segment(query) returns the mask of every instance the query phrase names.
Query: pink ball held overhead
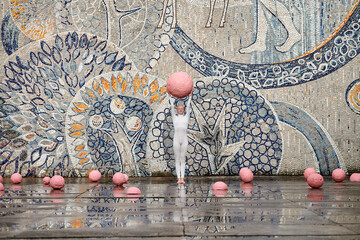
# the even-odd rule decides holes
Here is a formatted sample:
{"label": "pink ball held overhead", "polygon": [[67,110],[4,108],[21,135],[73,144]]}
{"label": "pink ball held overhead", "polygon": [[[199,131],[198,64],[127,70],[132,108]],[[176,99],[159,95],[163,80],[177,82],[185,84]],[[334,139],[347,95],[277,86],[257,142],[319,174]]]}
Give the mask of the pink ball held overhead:
{"label": "pink ball held overhead", "polygon": [[193,88],[193,81],[190,75],[184,72],[177,72],[170,75],[170,76],[167,81],[167,91],[173,96],[177,98],[183,98],[187,96],[192,92]]}
{"label": "pink ball held overhead", "polygon": [[47,185],[51,184],[50,183],[51,178],[49,177],[44,177],[43,180],[43,184]]}
{"label": "pink ball held overhead", "polygon": [[336,169],[332,172],[332,176],[333,180],[335,180],[337,182],[341,182],[345,180],[346,176],[346,174],[344,170],[340,169]]}
{"label": "pink ball held overhead", "polygon": [[5,189],[4,185],[2,184],[4,183],[0,183],[0,191],[4,191]]}
{"label": "pink ball held overhead", "polygon": [[239,175],[242,181],[246,183],[253,181],[253,174],[251,170],[248,168],[244,167],[239,171]]}
{"label": "pink ball held overhead", "polygon": [[317,173],[315,169],[313,168],[306,168],[304,172],[304,176],[306,180],[310,175],[315,174]]}
{"label": "pink ball held overhead", "polygon": [[352,182],[360,182],[360,173],[353,173],[350,177],[349,181]]}
{"label": "pink ball held overhead", "polygon": [[117,174],[116,172],[113,176],[112,180],[115,185],[119,186],[125,183],[125,179],[126,179],[124,175],[125,174],[123,174],[119,172]]}
{"label": "pink ball held overhead", "polygon": [[63,177],[59,175],[56,175],[52,177],[50,181],[50,185],[53,189],[58,190],[64,187],[65,185],[65,181]]}
{"label": "pink ball held overhead", "polygon": [[323,177],[322,176],[322,175],[315,173],[317,174],[312,174],[307,178],[307,182],[310,187],[315,188],[319,188],[323,185],[324,181]]}
{"label": "pink ball held overhead", "polygon": [[90,181],[94,182],[98,182],[101,178],[102,176],[100,172],[101,171],[95,170],[94,170],[90,172],[89,177]]}
{"label": "pink ball held overhead", "polygon": [[11,175],[11,182],[14,184],[18,184],[22,182],[22,177],[19,173],[15,173]]}

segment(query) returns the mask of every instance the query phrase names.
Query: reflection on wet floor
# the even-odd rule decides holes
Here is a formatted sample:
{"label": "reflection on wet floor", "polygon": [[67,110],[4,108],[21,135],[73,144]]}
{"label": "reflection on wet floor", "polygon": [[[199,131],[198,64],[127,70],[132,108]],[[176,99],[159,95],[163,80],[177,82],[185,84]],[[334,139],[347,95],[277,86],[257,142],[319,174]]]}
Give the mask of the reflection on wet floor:
{"label": "reflection on wet floor", "polygon": [[[256,176],[252,183],[243,183],[236,177],[189,177],[186,185],[177,185],[174,178],[131,178],[127,184],[121,187],[113,185],[110,178],[102,179],[100,183],[89,183],[87,179],[66,179],[66,186],[61,190],[54,190],[43,184],[42,179],[26,178],[21,185],[11,185],[7,178],[4,182],[5,189],[0,198],[0,238],[83,237],[93,238],[116,237],[154,237],[170,239],[222,238],[240,236],[248,238],[315,239],[360,239],[360,184],[350,182],[336,183],[329,178],[325,178],[325,183],[321,189],[312,189],[308,187],[303,177],[284,177]],[[212,184],[219,180],[228,184],[228,190],[224,192],[213,192]],[[126,196],[126,189],[133,186],[138,187],[142,192],[141,196]]]}

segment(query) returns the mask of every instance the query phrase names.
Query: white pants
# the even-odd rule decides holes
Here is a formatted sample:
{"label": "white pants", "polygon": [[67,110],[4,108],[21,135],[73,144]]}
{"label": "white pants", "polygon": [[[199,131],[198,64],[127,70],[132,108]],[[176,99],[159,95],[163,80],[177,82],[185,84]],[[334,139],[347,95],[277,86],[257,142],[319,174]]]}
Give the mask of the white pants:
{"label": "white pants", "polygon": [[188,140],[186,135],[184,136],[174,135],[173,146],[174,154],[175,158],[175,162],[176,172],[178,178],[184,178],[185,170],[185,163],[187,151],[188,144]]}

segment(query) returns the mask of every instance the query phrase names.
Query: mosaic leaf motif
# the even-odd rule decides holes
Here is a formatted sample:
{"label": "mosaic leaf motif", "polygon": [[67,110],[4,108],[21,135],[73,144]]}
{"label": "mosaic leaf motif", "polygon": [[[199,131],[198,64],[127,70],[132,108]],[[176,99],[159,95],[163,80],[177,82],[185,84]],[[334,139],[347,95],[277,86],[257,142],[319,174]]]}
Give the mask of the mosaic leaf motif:
{"label": "mosaic leaf motif", "polygon": [[[0,87],[1,109],[2,120],[10,122],[12,127],[1,133],[1,141],[4,146],[1,152],[10,154],[4,158],[1,170],[7,174],[18,171],[24,175],[34,175],[39,176],[52,173],[56,170],[61,172],[65,175],[71,175],[71,167],[65,142],[64,127],[65,115],[69,106],[75,111],[79,113],[85,112],[89,106],[80,102],[76,102],[70,106],[71,101],[81,87],[85,84],[87,80],[105,71],[128,69],[132,68],[132,63],[124,53],[115,46],[93,35],[82,33],[71,32],[57,35],[52,38],[32,43],[28,50],[15,53],[6,60],[0,73],[1,77]],[[73,125],[72,137],[78,138],[84,135],[84,130],[77,125]],[[34,152],[40,146],[41,151],[36,154],[40,155],[38,160],[30,159]],[[103,57],[106,61],[97,61]],[[116,52],[116,59],[112,58]],[[107,60],[110,55],[112,60]],[[120,59],[122,64],[118,65]]]}
{"label": "mosaic leaf motif", "polygon": [[[241,167],[249,167],[254,173],[273,174],[277,172],[282,152],[282,139],[279,129],[276,115],[271,109],[269,104],[255,89],[235,79],[211,77],[198,79],[195,83],[195,90],[193,94],[193,100],[188,133],[189,137],[189,145],[186,159],[187,163],[186,174],[191,175],[237,175]],[[149,143],[151,158],[157,161],[164,161],[168,168],[175,175],[175,167],[172,146],[173,127],[168,103],[163,109],[155,114],[155,120],[151,130],[151,134]]]}
{"label": "mosaic leaf motif", "polygon": [[[150,91],[151,86],[144,84],[140,84],[140,79],[147,79],[152,82],[156,82],[160,86],[164,86],[166,81],[142,72],[126,71],[104,74],[94,78],[82,87],[74,98],[67,111],[65,131],[66,131],[66,139],[68,146],[76,146],[69,149],[69,153],[71,161],[79,176],[85,176],[89,170],[95,168],[100,170],[103,174],[110,175],[116,172],[120,171],[132,176],[147,176],[151,175],[146,156],[147,148],[147,138],[154,111],[159,106],[160,102],[152,99],[153,96],[166,96],[166,92],[160,92],[160,87],[151,94],[143,95],[144,90]],[[84,126],[84,135],[78,136],[74,136],[74,126]],[[82,103],[84,112],[79,112],[73,109],[71,105]],[[116,80],[118,85],[129,86],[125,88],[112,88],[108,86]],[[103,87],[110,90],[101,93],[97,90]],[[85,153],[79,157],[79,152]],[[84,158],[90,161],[83,161]],[[92,96],[88,95],[91,91]]]}

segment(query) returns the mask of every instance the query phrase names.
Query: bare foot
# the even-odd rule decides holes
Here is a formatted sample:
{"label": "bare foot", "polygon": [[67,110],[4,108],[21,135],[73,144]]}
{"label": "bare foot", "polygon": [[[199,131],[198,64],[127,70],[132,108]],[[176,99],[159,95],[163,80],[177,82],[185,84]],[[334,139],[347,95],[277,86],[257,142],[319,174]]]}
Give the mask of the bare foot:
{"label": "bare foot", "polygon": [[264,51],[266,50],[266,46],[265,43],[254,42],[254,43],[245,48],[239,49],[239,52],[243,54],[251,53],[255,51],[259,51],[259,52]]}
{"label": "bare foot", "polygon": [[182,184],[182,182],[181,178],[178,178],[177,184]]}
{"label": "bare foot", "polygon": [[184,178],[180,178],[181,184],[185,184]]}
{"label": "bare foot", "polygon": [[301,40],[301,35],[298,33],[294,33],[290,36],[292,37],[288,37],[284,44],[280,45],[282,46],[278,46],[274,47],[279,51],[282,52],[286,52],[290,50],[294,44]]}

